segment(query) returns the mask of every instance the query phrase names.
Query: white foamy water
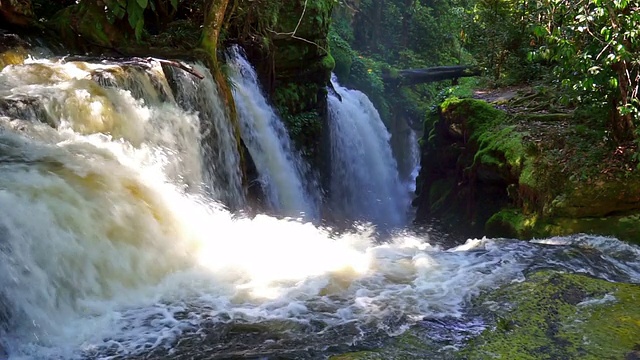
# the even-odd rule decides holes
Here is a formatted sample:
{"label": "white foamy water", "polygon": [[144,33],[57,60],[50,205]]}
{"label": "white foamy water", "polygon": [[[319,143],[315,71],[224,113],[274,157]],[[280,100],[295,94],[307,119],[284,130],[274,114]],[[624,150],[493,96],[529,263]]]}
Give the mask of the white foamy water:
{"label": "white foamy water", "polygon": [[330,118],[331,158],[331,181],[330,194],[333,207],[345,218],[354,220],[371,222],[382,228],[392,228],[406,225],[409,195],[400,181],[396,162],[393,156],[389,142],[390,136],[375,107],[364,93],[346,88],[339,85],[334,75],[332,79],[333,84],[340,97],[330,93],[328,98]]}
{"label": "white foamy water", "polygon": [[412,170],[407,182],[407,187],[411,193],[414,193],[416,189],[416,181],[419,175],[421,167],[420,160],[421,162],[421,150],[419,144],[417,135],[412,129],[409,138],[410,142],[409,146],[410,152],[410,162],[412,166]]}
{"label": "white foamy water", "polygon": [[[42,63],[7,67],[0,74],[0,100],[21,98],[25,107],[43,106],[43,112],[24,112],[16,102],[0,118],[0,345],[12,359],[65,359],[142,354],[159,347],[171,347],[187,333],[195,334],[206,321],[253,323],[269,320],[285,320],[303,324],[319,321],[327,329],[344,324],[377,328],[393,333],[424,317],[460,316],[466,302],[482,290],[524,278],[521,271],[580,241],[590,241],[592,247],[638,253],[637,247],[622,247],[617,240],[602,238],[571,239],[563,247],[502,240],[471,240],[457,248],[443,249],[429,244],[429,239],[399,233],[387,243],[377,243],[371,229],[365,227],[340,235],[303,223],[261,215],[251,219],[233,217],[195,185],[202,180],[198,149],[198,117],[174,105],[169,97],[154,103],[134,98],[127,90],[101,87],[87,79],[91,69],[106,65]],[[627,262],[625,273],[637,273],[637,259]],[[339,334],[340,341],[351,343],[354,334]],[[39,114],[40,118],[19,118],[25,114]],[[403,318],[398,326],[386,320]]]}
{"label": "white foamy water", "polygon": [[270,206],[277,214],[295,217],[302,215],[309,219],[317,219],[319,215],[318,197],[311,194],[303,184],[305,171],[308,167],[294,149],[284,124],[267,101],[260,87],[256,72],[244,56],[241,49],[236,46],[229,50],[230,60],[228,65],[232,68],[231,79],[233,83],[233,91],[242,131],[242,137],[256,166],[259,176],[259,181]]}

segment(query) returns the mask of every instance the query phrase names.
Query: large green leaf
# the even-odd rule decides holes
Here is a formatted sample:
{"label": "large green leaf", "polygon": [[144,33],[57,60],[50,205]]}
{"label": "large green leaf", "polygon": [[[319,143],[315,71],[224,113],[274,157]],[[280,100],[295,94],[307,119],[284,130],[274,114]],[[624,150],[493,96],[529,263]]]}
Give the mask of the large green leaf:
{"label": "large green leaf", "polygon": [[[137,34],[138,32],[137,28],[144,25],[144,19],[143,14],[144,10],[138,5],[136,1],[129,1],[128,4],[127,9],[128,21],[132,29],[136,30],[136,37],[138,38]],[[142,21],[142,25],[138,24]]]}
{"label": "large green leaf", "polygon": [[136,0],[138,5],[141,7],[139,8],[145,9],[148,5],[148,0]]}

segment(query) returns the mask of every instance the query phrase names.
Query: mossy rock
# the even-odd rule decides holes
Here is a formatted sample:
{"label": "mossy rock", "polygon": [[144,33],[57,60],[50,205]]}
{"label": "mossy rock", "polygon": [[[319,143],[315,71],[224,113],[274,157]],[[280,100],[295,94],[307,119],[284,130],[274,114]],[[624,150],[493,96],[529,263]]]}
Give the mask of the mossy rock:
{"label": "mossy rock", "polygon": [[478,337],[471,341],[459,355],[465,359],[591,359],[637,359],[640,343],[640,307],[636,306],[640,298],[640,286],[634,284],[614,283],[580,274],[569,274],[552,271],[540,271],[528,275],[526,281],[510,285],[489,293],[477,300],[493,311],[497,325],[486,330]]}
{"label": "mossy rock", "polygon": [[544,238],[552,236],[563,236],[580,233],[612,236],[622,240],[640,244],[640,212],[614,216],[602,217],[569,218],[561,217],[545,218],[537,214],[524,215],[520,209],[503,209],[492,216],[486,223],[486,231],[491,236],[502,236],[527,239],[534,238]]}
{"label": "mossy rock", "polygon": [[439,351],[442,344],[438,344],[420,335],[417,328],[413,328],[400,335],[386,339],[384,346],[383,344],[379,349],[356,351],[332,356],[328,360],[385,360],[389,359],[400,360],[435,359],[443,359]]}
{"label": "mossy rock", "polygon": [[331,28],[329,35],[329,43],[330,51],[335,61],[334,73],[338,76],[339,79],[347,79],[350,74],[351,68],[355,54],[348,42],[341,37],[333,27]]}
{"label": "mossy rock", "polygon": [[22,48],[15,48],[17,49],[10,50],[0,53],[0,72],[7,66],[12,65],[18,65],[24,63],[24,61],[29,56],[26,50]]}
{"label": "mossy rock", "polygon": [[[435,115],[430,113],[425,122],[425,133],[429,133],[422,147],[430,163],[424,164],[418,201],[418,215],[428,214],[444,220],[457,218],[480,225],[482,229],[467,236],[485,235],[526,239],[580,233],[615,236],[625,240],[640,242],[640,227],[637,219],[640,212],[640,173],[632,162],[624,162],[624,154],[613,155],[614,151],[605,147],[597,131],[586,131],[578,123],[579,119],[571,114],[511,114],[481,100],[449,97],[439,106]],[[449,189],[441,188],[442,183],[455,184]],[[553,115],[555,120],[543,122],[540,118],[546,119]],[[569,125],[568,120],[575,121],[577,125]],[[433,197],[434,192],[443,196]]]}
{"label": "mossy rock", "polygon": [[569,188],[562,197],[555,198],[549,210],[550,214],[555,216],[576,218],[585,217],[603,217],[632,210],[640,209],[640,171],[633,171],[620,177],[612,178],[600,174],[585,181],[569,177]]}
{"label": "mossy rock", "polygon": [[580,274],[571,274],[548,270],[541,270],[528,274],[524,282],[513,283],[485,293],[472,302],[470,311],[483,316],[489,326],[478,335],[474,336],[456,348],[450,346],[443,348],[443,344],[431,343],[427,332],[419,335],[420,331],[416,326],[401,335],[390,339],[378,348],[352,352],[333,356],[331,360],[425,359],[462,359],[466,360],[503,359],[530,359],[534,360],[585,359],[589,360],[614,359],[636,359],[640,354],[640,308],[636,305],[640,297],[640,284],[614,283]]}

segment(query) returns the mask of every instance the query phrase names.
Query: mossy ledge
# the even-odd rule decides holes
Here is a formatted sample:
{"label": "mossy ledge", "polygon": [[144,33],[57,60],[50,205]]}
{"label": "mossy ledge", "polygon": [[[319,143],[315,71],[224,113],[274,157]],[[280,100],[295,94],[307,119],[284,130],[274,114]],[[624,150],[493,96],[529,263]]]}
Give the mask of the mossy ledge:
{"label": "mossy ledge", "polygon": [[606,129],[592,128],[593,119],[569,111],[556,114],[546,113],[542,114],[510,111],[504,104],[497,105],[473,98],[460,99],[454,97],[446,100],[429,115],[424,123],[425,135],[422,141],[422,170],[417,182],[417,222],[436,217],[451,228],[464,228],[464,236],[478,236],[509,237],[525,239],[580,233],[614,236],[627,241],[640,242],[640,172],[630,150],[622,152],[605,139]]}
{"label": "mossy ledge", "polygon": [[539,271],[528,275],[526,281],[506,286],[478,299],[483,305],[494,309],[495,325],[470,342],[460,354],[460,358],[472,360],[490,358],[503,359],[636,359],[640,354],[640,311],[636,304],[640,298],[640,286],[634,284],[614,283],[580,274],[569,274],[552,271]]}
{"label": "mossy ledge", "polygon": [[570,274],[547,270],[541,270],[528,274],[525,281],[509,284],[480,296],[472,302],[470,311],[485,318],[486,329],[457,348],[430,345],[429,335],[416,336],[420,331],[419,327],[412,328],[400,336],[388,339],[380,348],[353,352],[332,356],[330,360],[435,359],[457,360],[512,359],[532,360],[581,359],[590,360],[613,359],[640,359],[640,311],[636,304],[640,298],[640,287],[636,284],[614,283],[580,274]]}

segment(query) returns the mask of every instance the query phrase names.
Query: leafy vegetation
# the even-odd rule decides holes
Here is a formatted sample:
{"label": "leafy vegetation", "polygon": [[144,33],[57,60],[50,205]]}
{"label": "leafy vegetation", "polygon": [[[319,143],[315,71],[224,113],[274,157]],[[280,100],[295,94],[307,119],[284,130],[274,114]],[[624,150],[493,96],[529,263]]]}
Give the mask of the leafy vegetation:
{"label": "leafy vegetation", "polygon": [[615,140],[620,144],[637,138],[636,125],[640,118],[639,110],[638,89],[640,78],[640,14],[638,2],[623,0],[583,0],[579,1],[551,0],[508,0],[478,0],[470,10],[465,26],[464,43],[477,60],[490,70],[494,84],[505,85],[532,82],[542,82],[563,91],[561,99],[564,103],[595,110],[607,109],[610,113],[602,119],[609,128]]}
{"label": "leafy vegetation", "polygon": [[424,113],[428,111],[438,93],[450,83],[422,84],[410,87],[397,87],[384,84],[383,76],[392,76],[398,69],[421,68],[442,65],[448,65],[472,62],[471,58],[463,47],[458,34],[461,32],[467,1],[448,1],[364,0],[362,1],[340,1],[334,12],[334,19],[329,37],[331,51],[336,59],[336,73],[342,83],[365,92],[372,100],[385,120],[392,118],[404,118],[413,123],[420,123]]}
{"label": "leafy vegetation", "polygon": [[[487,69],[486,84],[496,86],[527,84],[543,84],[557,89],[562,104],[587,109],[600,113],[602,108],[609,112],[599,120],[607,126],[613,139],[621,144],[638,138],[637,125],[640,118],[640,101],[638,97],[640,78],[640,6],[637,2],[626,0],[582,0],[577,2],[564,0],[458,0],[449,2],[420,0],[368,0],[356,1],[342,0],[334,18],[334,29],[330,38],[332,49],[340,54],[336,69],[339,76],[375,98],[378,91],[374,86],[365,86],[362,82],[375,81],[362,72],[351,74],[353,68],[359,66],[353,59],[367,58],[379,65],[367,67],[370,73],[394,71],[393,69],[419,68],[433,66],[477,63]],[[421,117],[429,107],[437,101],[437,94],[449,84],[418,85],[408,89],[384,88],[386,102],[391,110],[389,114]],[[373,102],[384,108],[382,101]],[[351,49],[346,49],[345,44],[351,44]]]}

